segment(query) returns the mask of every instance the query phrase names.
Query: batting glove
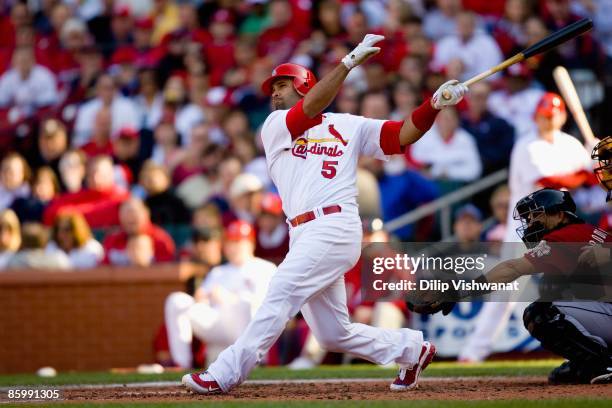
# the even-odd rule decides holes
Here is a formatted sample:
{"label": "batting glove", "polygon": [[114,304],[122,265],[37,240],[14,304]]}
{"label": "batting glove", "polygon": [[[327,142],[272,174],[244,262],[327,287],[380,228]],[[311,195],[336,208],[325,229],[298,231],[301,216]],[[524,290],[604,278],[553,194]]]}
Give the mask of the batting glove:
{"label": "batting glove", "polygon": [[380,35],[371,34],[367,34],[362,41],[356,46],[354,50],[347,55],[342,59],[342,62],[349,70],[361,64],[374,55],[380,52],[380,47],[374,47],[373,45],[385,38],[384,36]]}
{"label": "batting glove", "polygon": [[432,106],[436,109],[440,109],[445,106],[450,106],[455,105],[461,101],[463,97],[468,91],[468,87],[456,80],[450,80],[445,83],[439,87],[432,97]]}

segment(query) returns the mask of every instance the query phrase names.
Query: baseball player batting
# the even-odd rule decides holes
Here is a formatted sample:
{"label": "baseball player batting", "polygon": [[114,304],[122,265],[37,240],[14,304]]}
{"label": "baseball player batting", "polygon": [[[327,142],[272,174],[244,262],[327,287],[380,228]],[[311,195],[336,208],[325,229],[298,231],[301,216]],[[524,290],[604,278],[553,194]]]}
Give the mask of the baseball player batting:
{"label": "baseball player batting", "polygon": [[[185,375],[181,380],[187,388],[199,394],[225,393],[242,383],[284,330],[286,323],[300,311],[320,344],[328,350],[349,353],[378,364],[398,363],[400,368],[399,374],[391,386],[391,390],[409,390],[417,387],[419,375],[435,355],[435,345],[423,341],[422,332],[409,329],[388,330],[351,322],[347,311],[344,275],[357,261],[360,255],[362,225],[358,214],[356,180],[357,161],[361,154],[385,160],[388,155],[401,153],[406,145],[416,142],[432,125],[439,110],[444,106],[457,104],[467,91],[467,87],[454,80],[445,83],[405,121],[375,120],[348,114],[323,113],[336,96],[351,69],[363,63],[381,50],[375,46],[384,36],[367,34],[361,43],[318,83],[313,73],[297,64],[281,64],[262,85],[263,92],[271,96],[272,112],[262,126],[262,138],[270,175],[279,191],[290,226],[290,250],[273,277],[263,303],[244,332],[233,345],[224,350],[206,371]],[[440,98],[443,90],[449,99]]]}

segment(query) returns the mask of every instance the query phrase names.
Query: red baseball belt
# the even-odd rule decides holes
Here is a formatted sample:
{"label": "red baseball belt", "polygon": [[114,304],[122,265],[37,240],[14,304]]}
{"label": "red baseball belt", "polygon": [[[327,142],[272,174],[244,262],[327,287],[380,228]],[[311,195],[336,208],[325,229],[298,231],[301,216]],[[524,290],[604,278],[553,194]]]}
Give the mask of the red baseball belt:
{"label": "red baseball belt", "polygon": [[[297,226],[308,222],[313,220],[317,218],[315,211],[308,211],[301,214],[288,221],[293,227],[297,227]],[[323,215],[327,215],[341,212],[341,207],[338,205],[330,205],[332,206],[325,207],[321,209],[323,214]]]}

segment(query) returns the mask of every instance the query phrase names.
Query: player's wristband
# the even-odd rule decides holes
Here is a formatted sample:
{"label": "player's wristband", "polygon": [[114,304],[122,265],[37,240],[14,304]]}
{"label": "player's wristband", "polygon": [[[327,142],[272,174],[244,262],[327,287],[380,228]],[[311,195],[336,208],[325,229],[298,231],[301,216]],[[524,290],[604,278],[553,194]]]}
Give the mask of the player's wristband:
{"label": "player's wristband", "polygon": [[424,133],[430,129],[434,122],[439,110],[431,106],[431,99],[429,98],[424,102],[416,109],[412,112],[411,118],[412,122],[417,129]]}

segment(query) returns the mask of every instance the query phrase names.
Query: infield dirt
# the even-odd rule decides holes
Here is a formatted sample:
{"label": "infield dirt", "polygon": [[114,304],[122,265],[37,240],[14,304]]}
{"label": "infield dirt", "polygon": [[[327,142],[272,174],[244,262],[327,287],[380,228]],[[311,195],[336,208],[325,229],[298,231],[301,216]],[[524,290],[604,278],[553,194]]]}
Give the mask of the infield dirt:
{"label": "infield dirt", "polygon": [[193,401],[203,400],[216,401],[277,401],[298,400],[302,401],[343,400],[494,400],[520,399],[535,400],[544,399],[593,398],[612,399],[612,387],[604,385],[572,385],[556,386],[548,385],[545,378],[539,377],[501,378],[497,376],[465,379],[446,379],[426,378],[422,380],[419,389],[406,392],[390,392],[389,381],[315,382],[264,384],[245,383],[228,394],[207,396],[191,394],[182,386],[140,387],[136,385],[100,388],[85,387],[65,389],[63,395],[65,401],[84,402],[139,402],[143,403]]}

